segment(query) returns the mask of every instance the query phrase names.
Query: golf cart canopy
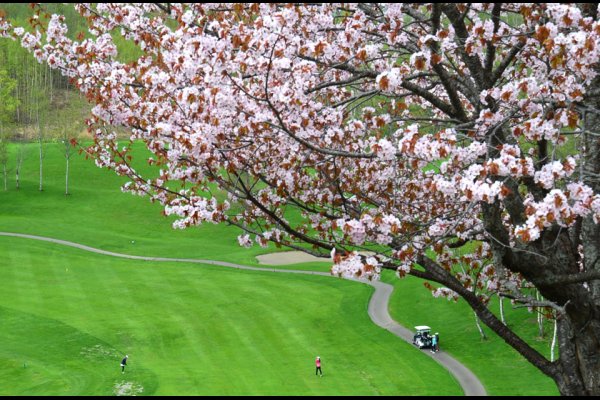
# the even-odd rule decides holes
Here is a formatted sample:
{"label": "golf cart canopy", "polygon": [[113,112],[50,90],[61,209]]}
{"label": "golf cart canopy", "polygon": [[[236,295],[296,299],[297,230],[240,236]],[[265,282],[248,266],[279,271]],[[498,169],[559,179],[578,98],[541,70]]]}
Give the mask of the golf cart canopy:
{"label": "golf cart canopy", "polygon": [[415,326],[415,329],[418,331],[423,331],[427,330],[428,331],[432,329],[428,326]]}

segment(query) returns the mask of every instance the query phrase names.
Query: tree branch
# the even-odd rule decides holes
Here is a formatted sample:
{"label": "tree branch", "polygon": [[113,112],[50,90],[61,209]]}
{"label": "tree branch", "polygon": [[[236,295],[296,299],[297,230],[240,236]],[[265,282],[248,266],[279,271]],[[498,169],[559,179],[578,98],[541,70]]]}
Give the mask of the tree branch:
{"label": "tree branch", "polygon": [[460,14],[455,4],[450,4],[446,3],[443,7],[443,10],[450,20],[461,43],[459,50],[461,57],[467,66],[477,85],[481,89],[487,86],[484,77],[484,69],[478,57],[467,54],[464,45],[469,36],[467,29],[464,22],[464,15]]}
{"label": "tree branch", "polygon": [[[429,273],[433,270],[439,272],[432,274],[436,279],[431,279],[444,285],[458,294],[464,299],[475,312],[480,319],[506,342],[515,349],[529,361],[547,375],[552,377],[555,373],[555,367],[541,354],[518,336],[498,319],[474,293],[466,289],[460,282],[432,260],[424,255],[420,255],[416,261],[425,268]],[[444,277],[439,271],[443,271]]]}
{"label": "tree branch", "polygon": [[536,280],[535,282],[536,286],[542,287],[551,286],[557,286],[576,283],[586,282],[594,280],[600,280],[600,270],[591,270],[593,271],[588,271],[572,274],[556,275],[548,278]]}

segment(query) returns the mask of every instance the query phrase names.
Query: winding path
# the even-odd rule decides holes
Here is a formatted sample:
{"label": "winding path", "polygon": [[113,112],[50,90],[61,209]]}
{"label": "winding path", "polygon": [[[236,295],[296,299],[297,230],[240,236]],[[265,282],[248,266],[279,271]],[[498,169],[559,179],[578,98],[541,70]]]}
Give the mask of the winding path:
{"label": "winding path", "polygon": [[[63,240],[39,236],[6,232],[0,232],[0,236],[6,236],[23,238],[49,242],[77,248],[83,250],[105,255],[129,259],[148,261],[163,261],[207,264],[248,270],[272,272],[310,274],[325,276],[332,276],[328,273],[312,271],[280,269],[247,266],[225,262],[212,260],[177,258],[149,257],[130,255],[107,251]],[[393,286],[384,282],[353,279],[356,281],[374,286],[375,291],[368,304],[368,314],[374,323],[412,344],[413,333],[393,320],[388,311],[388,302],[393,290]],[[431,357],[450,372],[458,382],[467,396],[486,396],[487,394],[483,386],[476,376],[467,368],[444,351],[440,351],[434,354],[423,350],[423,354]]]}

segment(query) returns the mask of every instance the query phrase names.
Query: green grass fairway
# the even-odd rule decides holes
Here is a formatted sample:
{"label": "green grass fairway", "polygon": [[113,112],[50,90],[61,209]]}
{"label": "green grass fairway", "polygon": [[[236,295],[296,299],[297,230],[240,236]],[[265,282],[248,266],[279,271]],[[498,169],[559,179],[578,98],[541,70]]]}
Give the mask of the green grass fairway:
{"label": "green grass fairway", "polygon": [[[257,265],[256,255],[278,251],[274,246],[264,249],[257,246],[248,250],[238,245],[237,237],[242,231],[232,226],[209,224],[185,230],[173,229],[171,224],[175,219],[162,216],[160,205],[151,203],[147,198],[121,193],[120,187],[126,180],[113,172],[97,168],[92,160],[86,160],[82,155],[76,154],[71,158],[70,195],[65,197],[65,162],[60,143],[45,144],[44,173],[44,190],[39,192],[39,164],[36,144],[25,144],[26,159],[23,166],[21,188],[18,192],[15,188],[14,170],[9,175],[9,190],[5,192],[0,184],[0,229],[9,232],[27,233],[58,238],[112,251],[147,256],[202,258]],[[15,168],[13,162],[16,145],[11,145],[11,168]]]}
{"label": "green grass fairway", "polygon": [[[374,324],[368,318],[366,309],[371,287],[330,278],[239,271],[195,265],[140,262],[107,257],[57,245],[30,240],[0,237],[0,395],[25,394],[115,394],[115,385],[131,382],[144,386],[142,394],[307,394],[376,394],[407,395],[460,393],[456,383],[435,363]],[[60,144],[46,144],[43,193],[38,191],[37,144],[27,144],[20,191],[14,189],[14,170],[9,173],[8,191],[0,190],[0,231],[24,233],[67,240],[110,251],[134,255],[210,259],[257,266],[256,255],[280,250],[273,247],[242,249],[237,243],[238,228],[210,224],[185,230],[172,230],[171,219],[160,216],[161,205],[118,191],[124,179],[94,166],[93,162],[76,154],[71,163],[70,196],[64,196],[64,163]],[[558,394],[555,384],[487,329],[490,340],[482,342],[475,327],[472,311],[461,302],[457,304],[433,298],[418,279],[399,280],[386,272],[382,278],[396,287],[390,303],[390,314],[407,328],[426,323],[441,334],[441,347],[472,370],[480,379],[490,395],[535,395]],[[522,309],[507,312],[509,324],[544,355],[549,355],[549,339],[537,340],[534,315]],[[328,271],[328,262],[272,267]],[[326,378],[314,381],[314,356],[321,355]],[[126,353],[131,354],[127,380],[118,372],[120,359]],[[14,165],[15,144],[10,146],[10,167]],[[133,393],[138,386],[130,386],[128,393]]]}
{"label": "green grass fairway", "polygon": [[[124,394],[136,394],[131,390],[142,389],[138,394],[157,395],[458,395],[463,392],[452,377],[434,361],[392,334],[372,324],[365,310],[372,290],[370,286],[329,277],[277,274],[176,263],[156,263],[117,259],[49,243],[17,238],[1,238],[0,278],[3,288],[0,304],[0,395],[113,395],[120,387]],[[324,378],[314,376],[314,358],[317,354],[322,357]],[[126,374],[120,373],[119,362],[125,353],[130,356]]]}

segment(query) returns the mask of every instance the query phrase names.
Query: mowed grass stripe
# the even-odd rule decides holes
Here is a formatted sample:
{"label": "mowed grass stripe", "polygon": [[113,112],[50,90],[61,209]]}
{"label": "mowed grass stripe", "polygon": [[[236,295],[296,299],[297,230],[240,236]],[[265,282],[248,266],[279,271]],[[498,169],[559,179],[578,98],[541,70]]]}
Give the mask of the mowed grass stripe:
{"label": "mowed grass stripe", "polygon": [[[4,377],[0,394],[34,395],[41,392],[54,393],[59,392],[70,395],[92,391],[105,395],[111,394],[112,383],[102,373],[103,367],[93,355],[99,340],[58,321],[6,308],[0,306],[0,313],[3,323],[3,346],[0,352],[2,361],[11,359],[16,364],[10,368],[0,368],[1,373],[14,374],[13,379],[29,384],[12,386],[8,384],[11,380]],[[93,351],[82,355],[80,349],[88,349]],[[102,344],[104,349],[109,349],[106,344]],[[85,363],[78,362],[85,358]],[[34,340],[39,346],[34,345]]]}
{"label": "mowed grass stripe", "polygon": [[[321,333],[301,311],[305,308],[312,309],[315,314],[323,313],[323,307],[314,299],[321,299],[320,279],[314,278],[312,283],[304,285],[304,278],[283,276],[274,281],[269,273],[260,272],[252,275],[252,286],[242,292],[244,302],[236,305],[240,312],[236,314],[243,322],[233,328],[242,341],[241,345],[247,348],[253,348],[255,342],[269,340],[269,346],[260,351],[257,347],[253,352],[254,365],[261,368],[270,394],[283,394],[288,395],[300,392],[317,393],[308,383],[307,379],[314,379],[313,360],[315,352],[306,350],[306,342],[316,343]],[[242,328],[245,324],[251,324],[259,328],[249,334],[244,335]],[[283,371],[290,369],[298,379],[286,382],[286,375]],[[285,308],[279,308],[275,303],[285,295],[288,300]],[[304,324],[289,324],[290,315],[305,322]],[[338,300],[329,291],[325,291],[334,303]],[[298,286],[304,286],[304,293],[298,293]],[[290,334],[291,330],[302,333]],[[311,328],[306,327],[307,322]]]}
{"label": "mowed grass stripe", "polygon": [[[131,353],[130,365],[123,376],[118,369],[118,355],[97,361],[102,380],[89,373],[87,394],[107,393],[106,381],[113,385],[123,378],[133,380],[143,386],[146,394],[262,394],[335,395],[460,394],[461,390],[445,370],[389,333],[373,325],[365,314],[369,291],[364,285],[327,277],[274,274],[234,270],[212,266],[144,262],[112,258],[65,247],[58,253],[49,251],[59,245],[14,238],[1,238],[0,251],[11,255],[11,264],[0,262],[0,279],[9,287],[18,283],[6,281],[14,274],[4,274],[5,269],[18,269],[20,255],[27,252],[31,269],[41,276],[60,276],[60,269],[69,264],[69,272],[75,271],[60,290],[71,293],[71,301],[84,303],[81,313],[63,311],[61,298],[52,293],[56,286],[26,286],[23,295],[30,298],[49,298],[48,302],[20,302],[11,297],[0,296],[0,305],[48,315],[82,333],[89,332],[116,352],[126,351]],[[315,378],[313,341],[324,359],[325,378]],[[86,360],[68,351],[60,357],[71,362],[69,369],[85,371]],[[38,337],[24,337],[32,351],[42,352]],[[272,344],[284,341],[289,331],[295,332],[288,346],[280,350]],[[34,392],[25,379],[9,383]],[[425,368],[429,384],[421,385],[419,376]],[[60,373],[64,364],[57,363],[54,373]],[[66,392],[66,388],[53,388],[54,394]],[[430,385],[432,376],[440,385]],[[253,306],[261,302],[271,308]],[[278,333],[282,326],[288,329]]]}
{"label": "mowed grass stripe", "polygon": [[[119,276],[118,267],[111,265],[110,260],[99,257],[90,259],[88,255],[83,252],[69,252],[77,256],[76,259],[70,256],[65,259],[63,253],[54,258],[59,265],[66,261],[70,266],[65,273],[72,281],[68,289],[70,302],[78,306],[78,311],[68,318],[81,329],[86,329],[92,332],[98,332],[104,337],[108,337],[111,344],[117,349],[119,354],[113,361],[113,370],[118,371],[119,362],[129,349],[119,339],[120,331],[127,331],[134,327],[135,321],[123,317],[129,314],[128,309],[136,303],[129,300],[131,295],[130,285],[124,284],[123,277]],[[61,313],[60,304],[55,304],[56,312]],[[132,275],[136,271],[132,269]]]}
{"label": "mowed grass stripe", "polygon": [[[195,277],[183,283],[174,276],[162,281],[161,292],[167,293],[174,293],[177,297],[163,303],[165,308],[172,311],[162,316],[163,321],[161,325],[167,324],[168,328],[161,331],[157,331],[155,335],[161,343],[161,356],[172,358],[169,362],[170,368],[163,376],[165,380],[170,381],[164,386],[171,387],[180,384],[181,388],[180,395],[190,395],[197,393],[198,387],[202,387],[203,394],[210,389],[213,376],[217,376],[217,381],[221,381],[224,377],[218,375],[219,366],[225,363],[216,356],[210,339],[222,329],[227,330],[222,326],[228,322],[227,315],[223,321],[219,321],[220,315],[213,318],[206,318],[203,312],[206,297],[209,296],[218,301],[219,293],[205,290],[197,292],[193,289],[195,285]],[[184,363],[178,363],[183,356],[196,362]],[[193,306],[197,301],[201,304],[197,309]],[[214,345],[219,345],[222,341],[217,341]],[[221,335],[221,340],[227,339]],[[202,365],[203,369],[196,366]]]}
{"label": "mowed grass stripe", "polygon": [[[312,352],[300,350],[300,344],[315,340],[318,335],[316,330],[306,331],[305,325],[289,324],[290,316],[306,321],[305,317],[296,311],[301,307],[309,307],[317,312],[321,307],[311,299],[318,297],[314,283],[305,286],[306,290],[301,296],[297,292],[297,277],[288,280],[286,275],[275,281],[269,273],[260,272],[252,275],[252,285],[242,292],[243,302],[236,304],[236,319],[241,323],[232,325],[232,332],[237,335],[233,340],[242,347],[251,351],[250,362],[247,366],[249,372],[240,378],[252,385],[253,370],[259,368],[264,376],[267,394],[273,395],[277,394],[290,395],[300,392],[311,394],[316,394],[313,388],[306,384],[306,378],[313,378],[312,359]],[[286,291],[287,300],[285,308],[274,307],[274,303],[283,295],[282,291]],[[291,370],[298,379],[290,382],[287,374]],[[254,345],[269,340],[268,347]],[[298,330],[303,330],[301,335],[289,333]],[[255,327],[246,332],[245,326]]]}
{"label": "mowed grass stripe", "polygon": [[[219,282],[225,286],[224,291],[211,294],[221,306],[212,312],[212,318],[228,321],[213,335],[207,331],[207,335],[213,339],[211,346],[219,336],[227,338],[227,344],[218,350],[223,358],[234,360],[240,367],[238,371],[221,371],[237,383],[234,388],[214,386],[215,393],[237,394],[241,393],[254,394],[283,394],[289,385],[289,376],[281,371],[286,369],[286,363],[280,360],[288,360],[291,356],[287,347],[295,341],[287,335],[290,314],[287,308],[294,308],[288,304],[285,311],[273,306],[273,300],[281,291],[279,286],[278,291],[273,290],[273,278],[268,274],[257,272],[248,277],[247,272],[235,271],[230,272]],[[252,283],[240,288],[239,281],[241,275],[245,275]],[[229,293],[233,290],[238,290],[239,297],[233,302]],[[255,382],[258,378],[262,381],[261,386],[269,385],[268,389],[260,386],[260,393]],[[219,382],[218,377],[206,383],[210,386]],[[310,367],[300,372],[298,376],[306,375],[310,371]],[[305,361],[309,367],[312,360],[305,356]],[[282,323],[280,316],[285,316]],[[217,363],[216,372],[220,369]]]}
{"label": "mowed grass stripe", "polygon": [[[152,331],[152,335],[148,342],[156,346],[156,351],[162,358],[168,368],[165,377],[172,381],[173,386],[179,381],[183,390],[195,387],[202,379],[193,364],[180,363],[181,356],[197,360],[198,363],[205,363],[207,359],[202,348],[204,344],[200,337],[202,333],[201,319],[191,311],[187,303],[194,303],[197,299],[192,290],[193,282],[168,278],[159,282],[143,281],[135,292],[150,294],[147,298],[142,298],[141,301],[151,303],[157,301],[161,302],[162,313],[150,312],[154,314],[153,322],[146,328]],[[138,273],[142,272],[145,265],[142,261],[139,265]],[[148,355],[146,349],[139,349],[144,356]]]}
{"label": "mowed grass stripe", "polygon": [[[32,297],[29,293],[44,293],[40,291],[41,288],[38,280],[39,278],[39,265],[42,261],[38,258],[25,252],[25,258],[21,261],[16,257],[11,257],[13,262],[19,267],[15,272],[14,277],[16,279],[15,284],[6,286],[13,286],[8,288],[5,295],[14,297],[16,301],[22,304],[25,304],[33,310],[41,309],[41,306],[44,301],[43,297],[37,296]],[[8,294],[14,290],[19,292],[17,293]],[[0,258],[0,266],[2,262]]]}

